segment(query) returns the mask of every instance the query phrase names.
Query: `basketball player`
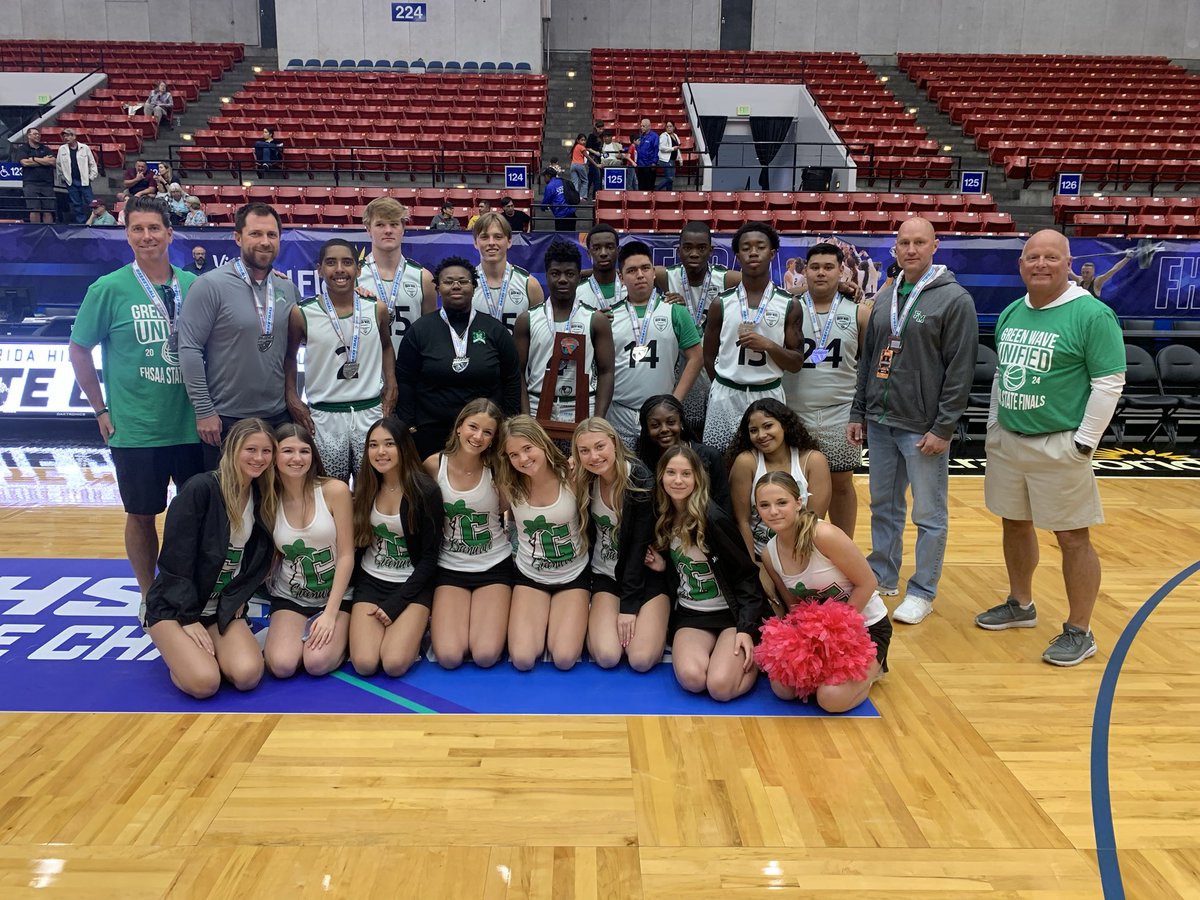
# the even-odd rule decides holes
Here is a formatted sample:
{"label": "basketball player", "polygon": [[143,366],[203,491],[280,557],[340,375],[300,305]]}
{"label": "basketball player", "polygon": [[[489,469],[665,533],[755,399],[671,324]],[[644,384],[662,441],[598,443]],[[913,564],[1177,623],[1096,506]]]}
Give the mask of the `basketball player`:
{"label": "basketball player", "polygon": [[538,281],[525,270],[508,263],[507,255],[512,243],[512,228],[502,213],[489,212],[480,215],[472,229],[475,245],[480,255],[480,265],[477,270],[479,284],[473,298],[473,305],[476,310],[490,315],[499,321],[512,333],[518,316],[543,302],[544,292]]}
{"label": "basketball player", "polygon": [[388,314],[393,354],[397,351],[407,329],[422,315],[436,310],[436,294],[431,273],[415,262],[404,257],[402,250],[402,242],[409,209],[391,197],[378,197],[365,206],[363,224],[371,239],[371,248],[358,278],[358,286],[374,294],[384,305]]}
{"label": "basketball player", "polygon": [[578,292],[580,301],[585,307],[603,312],[612,320],[611,309],[625,297],[625,290],[617,275],[618,236],[614,228],[606,224],[600,224],[593,227],[586,236],[585,245],[592,263],[591,270],[583,273]]}

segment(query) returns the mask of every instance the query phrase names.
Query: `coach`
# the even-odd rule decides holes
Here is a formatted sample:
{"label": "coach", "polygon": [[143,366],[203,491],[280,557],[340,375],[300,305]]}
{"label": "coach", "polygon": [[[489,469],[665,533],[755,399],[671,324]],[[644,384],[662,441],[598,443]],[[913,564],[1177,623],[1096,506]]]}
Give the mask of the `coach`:
{"label": "coach", "polygon": [[1089,623],[1099,590],[1101,567],[1089,535],[1089,526],[1103,523],[1103,514],[1091,457],[1114,413],[1125,379],[1125,356],[1121,329],[1114,312],[1085,289],[1070,283],[1071,261],[1068,239],[1052,230],[1042,230],[1028,239],[1018,265],[1028,293],[1002,311],[995,328],[999,366],[992,388],[986,447],[985,503],[990,511],[1002,517],[1004,557],[1010,581],[1007,601],[976,616],[976,625],[987,630],[1036,627],[1037,615],[1032,596],[1032,580],[1039,556],[1035,527],[1054,531],[1060,550],[1070,616],[1041,658],[1057,666],[1074,666],[1097,652]]}

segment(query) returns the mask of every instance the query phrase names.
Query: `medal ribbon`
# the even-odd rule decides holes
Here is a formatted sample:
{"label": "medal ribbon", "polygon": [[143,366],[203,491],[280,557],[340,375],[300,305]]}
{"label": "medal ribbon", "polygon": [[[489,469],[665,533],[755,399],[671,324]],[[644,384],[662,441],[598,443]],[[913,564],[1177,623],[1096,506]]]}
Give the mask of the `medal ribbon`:
{"label": "medal ribbon", "polygon": [[178,319],[181,311],[182,295],[177,276],[172,268],[170,286],[174,294],[174,317],[168,314],[168,310],[158,292],[135,260],[132,266],[135,276],[147,296],[153,303],[159,313],[168,324],[169,333],[174,333],[178,327]]}
{"label": "medal ribbon", "polygon": [[263,336],[271,336],[273,332],[273,324],[275,301],[275,292],[272,275],[269,273],[266,279],[266,308],[265,313],[259,304],[258,297],[251,279],[241,259],[234,260],[234,268],[239,277],[250,287],[255,308],[260,321],[260,331]]}
{"label": "medal ribbon", "polygon": [[645,346],[650,321],[660,300],[660,296],[656,288],[648,301],[645,317],[639,322],[633,303],[630,299],[625,304],[637,346]]}
{"label": "medal ribbon", "polygon": [[589,284],[597,301],[597,306],[600,311],[606,312],[621,300],[622,288],[620,281],[614,281],[614,298],[611,304],[603,294],[602,290],[598,281],[594,275],[589,277]]}
{"label": "medal ribbon", "polygon": [[444,309],[439,306],[439,315],[446,324],[450,334],[455,353],[455,358],[461,359],[467,357],[467,351],[468,339],[471,326],[476,315],[477,310],[472,307],[466,327],[461,338],[450,323]]}
{"label": "medal ribbon", "polygon": [[[557,324],[554,318],[553,304],[548,298],[544,303],[546,317],[551,335],[557,333]],[[571,332],[571,326],[580,306],[580,297],[576,294],[570,313],[566,321],[567,332]]]}
{"label": "medal ribbon", "polygon": [[396,305],[401,279],[406,263],[405,258],[401,254],[395,273],[390,292],[384,292],[384,281],[374,260],[374,256],[371,254],[367,257],[366,264],[376,284],[379,295],[386,303],[389,313],[393,313]]}
{"label": "medal ribbon", "polygon": [[776,291],[774,284],[770,282],[762,295],[753,320],[750,319],[748,297],[744,284],[739,284],[737,288],[737,294],[742,322],[753,327],[757,327],[770,303]]}
{"label": "medal ribbon", "polygon": [[704,282],[700,287],[698,295],[693,304],[692,289],[686,270],[681,264],[680,269],[680,277],[684,298],[694,322],[698,328],[704,316],[704,300],[708,295],[714,273],[711,266],[706,270]]}
{"label": "medal ribbon", "polygon": [[354,298],[353,320],[351,341],[348,345],[340,324],[340,320],[326,290],[322,290],[321,295],[322,304],[342,346],[347,349],[349,363],[356,363],[358,356],[360,337],[360,298],[356,291]]}
{"label": "medal ribbon", "polygon": [[892,337],[899,338],[904,325],[917,301],[920,294],[928,285],[946,270],[945,265],[933,265],[917,282],[913,287],[907,301],[902,309],[898,309],[899,288],[904,282],[904,277],[902,273],[897,282],[891,299],[890,320]]}
{"label": "medal ribbon", "polygon": [[499,291],[499,298],[498,305],[493,299],[492,292],[482,268],[478,269],[480,283],[488,308],[489,313],[495,318],[503,322],[503,315],[509,284],[513,269],[512,264],[506,264],[505,272]]}
{"label": "medal ribbon", "polygon": [[802,299],[807,308],[811,323],[814,339],[820,332],[820,337],[817,343],[817,348],[825,348],[829,338],[837,309],[842,299],[840,294],[836,293],[823,329],[822,330],[810,293],[804,292]]}

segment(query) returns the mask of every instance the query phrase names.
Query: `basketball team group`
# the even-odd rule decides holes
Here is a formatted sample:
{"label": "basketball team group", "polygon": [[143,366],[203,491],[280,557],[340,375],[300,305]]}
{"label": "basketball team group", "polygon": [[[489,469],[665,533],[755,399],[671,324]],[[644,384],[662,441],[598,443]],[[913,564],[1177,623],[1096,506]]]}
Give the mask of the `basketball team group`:
{"label": "basketball team group", "polygon": [[[112,455],[125,514],[125,546],[143,597],[142,622],[179,690],[198,698],[304,672],[324,676],[348,662],[359,675],[404,676],[414,665],[572,667],[580,660],[644,672],[661,663],[667,645],[678,685],[724,702],[751,691],[762,674],[781,699],[810,698],[830,713],[854,709],[886,673],[894,620],[912,628],[934,613],[949,532],[948,456],[975,379],[979,332],[974,300],[936,256],[939,241],[930,222],[914,216],[895,235],[896,270],[867,304],[839,241],[818,239],[806,249],[801,293],[774,284],[780,236],[768,225],[748,220],[732,238],[736,270],[715,265],[708,225],[686,223],[674,267],[656,266],[650,246],[599,224],[582,243],[559,238],[544,252],[545,285],[507,259],[513,235],[503,214],[483,213],[472,226],[478,261],[450,255],[430,270],[402,254],[407,208],[385,196],[365,207],[368,252],[339,237],[324,242],[315,261],[320,292],[306,299],[275,266],[282,226],[272,206],[250,202],[235,215],[236,259],[197,277],[170,263],[171,215],[158,199],[137,197],[124,210],[133,262],[92,284],[71,332],[70,361]],[[1123,390],[1125,361],[1121,331],[1112,310],[1070,279],[1070,246],[1062,234],[1046,230],[1028,238],[1018,264],[1026,289],[996,322],[997,369],[987,418],[985,504],[1000,519],[1009,592],[974,619],[985,630],[1037,627],[1032,585],[1040,528],[1052,531],[1062,549],[1067,618],[1041,658],[1072,667],[1097,652],[1090,626],[1101,570],[1088,530],[1104,520],[1091,460]],[[852,475],[869,448],[870,553],[855,544],[857,501]],[[246,620],[251,599],[270,605],[264,646]],[[909,506],[917,537],[909,575],[900,579]]]}

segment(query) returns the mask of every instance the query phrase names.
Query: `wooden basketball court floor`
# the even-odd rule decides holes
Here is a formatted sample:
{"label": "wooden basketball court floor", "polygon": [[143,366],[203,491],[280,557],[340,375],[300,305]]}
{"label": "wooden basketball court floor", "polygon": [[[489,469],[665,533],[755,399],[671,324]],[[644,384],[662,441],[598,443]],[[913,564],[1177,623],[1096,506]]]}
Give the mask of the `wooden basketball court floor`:
{"label": "wooden basketball court floor", "polygon": [[[891,674],[873,694],[881,719],[750,718],[0,714],[0,897],[88,898],[595,898],[1054,898],[1121,896],[1112,876],[1102,886],[1093,818],[1093,721],[1106,665],[1127,623],[1165,582],[1200,559],[1200,481],[1174,478],[1101,480],[1109,524],[1095,534],[1106,573],[1094,625],[1101,653],[1076,669],[1059,670],[1038,659],[1065,607],[1053,540],[1044,535],[1036,588],[1042,622],[1038,629],[991,634],[972,627],[973,614],[1006,594],[998,524],[982,507],[982,478],[958,477],[951,482],[951,537],[937,613],[918,628],[896,625]],[[1107,731],[1111,819],[1125,897],[1200,898],[1200,575],[1192,574],[1165,596],[1137,633],[1119,672]],[[0,535],[10,555],[30,557],[121,557],[122,516],[118,508],[0,507]],[[1110,811],[1102,801],[1095,813],[1102,827]],[[864,503],[858,542],[866,540]]]}

